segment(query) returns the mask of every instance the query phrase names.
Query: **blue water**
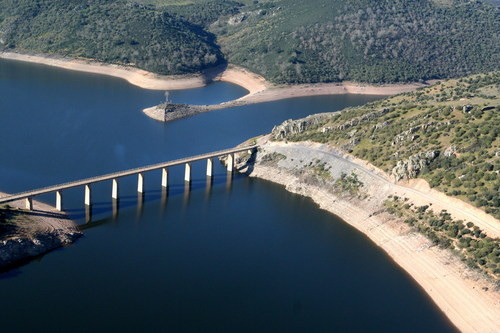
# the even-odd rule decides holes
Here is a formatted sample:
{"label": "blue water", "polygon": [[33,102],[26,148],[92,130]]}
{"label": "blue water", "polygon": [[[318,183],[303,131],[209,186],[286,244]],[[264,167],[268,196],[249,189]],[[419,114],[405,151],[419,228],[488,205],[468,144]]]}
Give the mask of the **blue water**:
{"label": "blue water", "polygon": [[[334,216],[318,209],[311,200],[286,192],[280,185],[236,175],[230,178],[217,162],[213,184],[206,181],[203,162],[193,164],[193,180],[190,191],[184,187],[181,167],[171,168],[169,196],[160,191],[160,173],[146,173],[146,196],[142,199],[135,194],[136,178],[130,177],[120,182],[122,196],[117,214],[113,214],[109,182],[94,186],[94,203],[91,222],[86,223],[82,189],[65,191],[65,210],[81,223],[85,236],[70,247],[55,251],[25,265],[0,275],[0,293],[4,305],[0,318],[5,332],[60,331],[76,332],[141,331],[205,332],[455,332],[454,328],[412,279],[364,236]],[[118,79],[5,60],[0,60],[0,191],[16,192],[231,147],[251,137],[266,133],[283,120],[365,103],[380,97],[370,96],[336,96],[301,98],[215,111],[167,123],[160,123],[148,118],[139,110],[165,100],[164,92],[140,89]],[[245,89],[226,83],[217,83],[204,88],[169,92],[173,102],[200,104],[217,103],[244,95]],[[42,196],[42,200],[53,203],[52,196]]]}

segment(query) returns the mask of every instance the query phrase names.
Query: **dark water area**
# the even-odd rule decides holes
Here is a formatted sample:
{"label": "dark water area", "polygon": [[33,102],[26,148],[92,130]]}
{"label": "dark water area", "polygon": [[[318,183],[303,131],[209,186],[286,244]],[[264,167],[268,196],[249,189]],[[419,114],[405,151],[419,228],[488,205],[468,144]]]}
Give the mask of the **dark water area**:
{"label": "dark water area", "polygon": [[[82,189],[64,191],[65,210],[80,223],[85,236],[69,247],[52,252],[16,269],[0,275],[0,296],[4,305],[0,315],[1,327],[5,332],[60,331],[76,332],[139,331],[204,332],[456,332],[454,328],[415,282],[364,236],[334,216],[321,210],[309,199],[286,192],[280,185],[239,175],[229,176],[220,164],[215,163],[215,177],[209,182],[204,175],[205,163],[193,163],[193,181],[189,189],[184,185],[182,167],[171,168],[169,193],[160,190],[160,173],[145,173],[146,195],[139,198],[135,192],[136,178],[130,177],[121,180],[119,209],[114,213],[110,197],[110,182],[95,185],[91,222],[86,223]],[[375,96],[336,96],[301,98],[215,111],[167,123],[159,123],[145,116],[140,110],[164,101],[164,92],[140,89],[118,79],[11,61],[0,60],[0,191],[16,192],[231,147],[251,137],[269,132],[273,126],[289,118],[300,118],[312,113],[334,111],[380,98]],[[202,104],[221,102],[244,95],[245,89],[226,83],[217,83],[204,88],[169,92],[172,102]],[[53,204],[52,195],[38,198]]]}

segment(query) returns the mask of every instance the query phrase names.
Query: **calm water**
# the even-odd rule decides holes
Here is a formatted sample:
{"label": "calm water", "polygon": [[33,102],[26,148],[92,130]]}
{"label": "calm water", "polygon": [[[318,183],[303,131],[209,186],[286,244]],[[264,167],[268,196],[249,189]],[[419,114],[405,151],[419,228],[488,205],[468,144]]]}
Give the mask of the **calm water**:
{"label": "calm water", "polygon": [[[146,197],[140,201],[134,191],[135,177],[122,180],[120,208],[117,215],[112,214],[109,182],[95,186],[92,222],[84,224],[83,189],[65,191],[65,208],[80,224],[86,236],[70,247],[53,252],[19,268],[0,275],[0,295],[3,305],[0,318],[4,332],[60,331],[77,332],[105,331],[244,332],[454,332],[454,328],[414,282],[368,239],[332,215],[319,210],[311,200],[289,193],[273,183],[237,176],[229,177],[217,162],[213,184],[206,182],[203,162],[193,165],[193,181],[190,191],[184,187],[181,167],[171,169],[169,197],[160,193],[160,173],[146,173]],[[230,147],[254,136],[269,132],[274,124],[313,113],[331,111],[373,100],[376,96],[343,96],[302,98],[216,111],[164,124],[147,118],[139,110],[163,101],[165,92],[140,89],[118,79],[67,71],[41,66],[0,60],[0,191],[15,192]],[[241,96],[246,92],[233,84],[217,83],[205,88],[169,93],[173,102],[215,103]],[[53,197],[40,198],[53,204]]]}

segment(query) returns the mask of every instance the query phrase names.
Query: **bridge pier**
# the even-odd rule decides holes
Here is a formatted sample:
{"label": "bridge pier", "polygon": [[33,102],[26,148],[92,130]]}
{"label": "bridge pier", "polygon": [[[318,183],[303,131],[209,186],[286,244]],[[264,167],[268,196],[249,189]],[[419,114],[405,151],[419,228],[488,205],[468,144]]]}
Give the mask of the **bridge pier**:
{"label": "bridge pier", "polygon": [[206,174],[208,177],[212,177],[213,175],[213,162],[211,158],[208,158],[207,161],[207,165]]}
{"label": "bridge pier", "polygon": [[213,177],[211,177],[207,176],[206,180],[205,195],[206,198],[209,198],[212,191],[213,181]]}
{"label": "bridge pier", "polygon": [[168,197],[168,191],[166,187],[162,187],[161,198],[161,205],[162,213],[167,203]]}
{"label": "bridge pier", "polygon": [[118,181],[116,178],[112,180],[112,199],[119,199],[119,194]]}
{"label": "bridge pier", "polygon": [[115,198],[113,198],[112,201],[112,216],[115,220],[118,215],[119,205],[119,199]]}
{"label": "bridge pier", "polygon": [[92,222],[92,206],[90,205],[86,205],[85,208],[85,223],[89,223]]}
{"label": "bridge pier", "polygon": [[137,202],[136,217],[139,219],[142,214],[143,210],[144,200],[144,193],[142,192],[138,192],[137,195]]}
{"label": "bridge pier", "polygon": [[231,153],[227,155],[227,171],[229,172],[233,172],[234,166],[234,155],[235,154]]}
{"label": "bridge pier", "polygon": [[85,187],[85,201],[84,201],[86,206],[90,206],[91,204],[91,189],[90,184],[86,184]]}
{"label": "bridge pier", "polygon": [[138,193],[143,193],[144,191],[144,178],[142,173],[138,173],[138,184],[137,189]]}
{"label": "bridge pier", "polygon": [[163,188],[167,188],[168,186],[168,169],[166,168],[162,168],[162,186]]}
{"label": "bridge pier", "polygon": [[190,164],[189,162],[185,164],[185,175],[184,179],[186,182],[190,182],[191,180],[191,162]]}
{"label": "bridge pier", "polygon": [[[92,198],[91,185],[95,183],[112,180],[112,200],[119,200],[119,191],[118,178],[135,175],[138,175],[137,191],[141,194],[144,193],[144,173],[150,171],[162,169],[162,196],[168,194],[168,167],[185,165],[185,170],[184,179],[187,185],[191,184],[191,163],[206,160],[207,162],[206,172],[207,180],[207,187],[209,192],[212,184],[208,179],[212,180],[214,175],[214,170],[213,159],[219,157],[226,156],[227,161],[228,181],[229,187],[235,166],[235,153],[245,151],[253,152],[259,145],[254,145],[243,148],[238,147],[190,157],[146,166],[142,167],[89,178],[67,183],[19,193],[5,197],[0,198],[0,204],[13,201],[21,200],[25,200],[26,210],[33,210],[33,202],[32,198],[38,195],[56,192],[56,209],[60,211],[63,209],[63,191],[67,189],[84,186],[84,203],[86,207],[87,213],[91,213]],[[186,193],[189,194],[189,185],[188,187]]]}
{"label": "bridge pier", "polygon": [[63,207],[62,209],[63,204],[62,199],[62,191],[56,191],[56,208],[58,211],[62,211]]}
{"label": "bridge pier", "polygon": [[29,210],[33,210],[33,204],[32,197],[29,197],[25,199],[26,209]]}

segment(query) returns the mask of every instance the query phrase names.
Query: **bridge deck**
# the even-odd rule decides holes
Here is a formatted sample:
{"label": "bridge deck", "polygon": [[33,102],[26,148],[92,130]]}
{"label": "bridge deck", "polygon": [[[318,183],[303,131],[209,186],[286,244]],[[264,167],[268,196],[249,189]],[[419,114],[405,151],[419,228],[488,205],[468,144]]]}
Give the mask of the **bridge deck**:
{"label": "bridge deck", "polygon": [[232,148],[190,157],[146,166],[122,171],[75,181],[23,192],[3,197],[0,198],[0,204],[27,198],[48,193],[99,182],[118,178],[159,169],[197,161],[221,156],[253,149],[258,147],[258,145],[252,145],[252,146]]}

